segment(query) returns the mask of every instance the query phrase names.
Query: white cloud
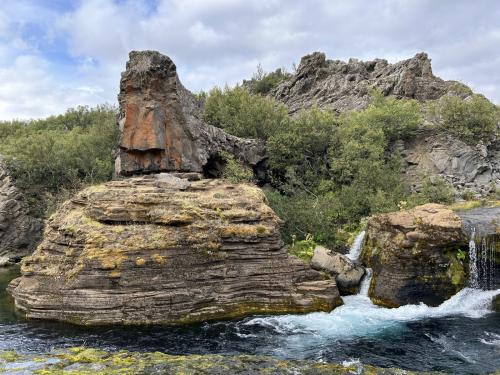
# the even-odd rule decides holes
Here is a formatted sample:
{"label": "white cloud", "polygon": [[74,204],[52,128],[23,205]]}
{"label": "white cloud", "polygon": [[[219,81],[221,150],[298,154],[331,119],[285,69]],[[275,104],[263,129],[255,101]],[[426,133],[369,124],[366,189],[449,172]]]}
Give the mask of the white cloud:
{"label": "white cloud", "polygon": [[[38,110],[26,107],[28,100],[18,100],[22,94],[0,88],[3,116],[23,117],[62,112],[70,104],[93,104],[105,101],[115,103],[120,75],[130,50],[155,49],[170,56],[177,64],[182,81],[190,90],[208,89],[215,85],[233,84],[251,76],[259,62],[266,70],[291,66],[305,54],[317,50],[323,51],[332,59],[346,59],[353,57],[368,59],[379,57],[394,61],[410,57],[421,51],[429,51],[435,73],[445,79],[460,79],[499,103],[500,99],[500,77],[497,73],[500,57],[498,46],[500,42],[500,5],[495,0],[459,1],[408,0],[348,1],[312,0],[305,2],[297,0],[159,0],[155,2],[130,0],[82,0],[75,2],[73,8],[63,13],[41,7],[35,0],[19,0],[0,10],[0,45],[0,67],[5,87],[21,87],[37,95]],[[29,40],[19,29],[33,22],[44,27],[43,41],[64,47],[73,60],[71,66],[66,66],[63,75],[57,61],[40,50],[38,42]],[[32,88],[25,87],[16,56],[38,56],[45,65],[32,67]]]}

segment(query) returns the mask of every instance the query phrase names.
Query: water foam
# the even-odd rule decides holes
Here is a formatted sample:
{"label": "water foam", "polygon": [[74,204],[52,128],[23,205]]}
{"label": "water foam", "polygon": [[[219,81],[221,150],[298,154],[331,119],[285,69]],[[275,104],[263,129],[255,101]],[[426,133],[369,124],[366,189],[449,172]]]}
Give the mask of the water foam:
{"label": "water foam", "polygon": [[486,291],[469,288],[465,288],[445,302],[436,307],[431,307],[422,303],[417,305],[405,305],[398,308],[389,309],[374,305],[366,295],[344,296],[344,305],[337,308],[330,313],[313,313],[305,315],[288,315],[269,317],[262,317],[254,318],[244,323],[245,325],[265,327],[272,330],[279,335],[290,335],[303,334],[330,339],[371,336],[389,329],[404,329],[404,323],[426,319],[460,315],[471,318],[480,318],[492,312],[491,308],[493,298],[500,294],[500,289]]}
{"label": "water foam", "polygon": [[345,255],[350,259],[354,261],[358,259],[360,255],[363,242],[366,233],[367,232],[363,231],[358,234],[353,243],[348,254]]}

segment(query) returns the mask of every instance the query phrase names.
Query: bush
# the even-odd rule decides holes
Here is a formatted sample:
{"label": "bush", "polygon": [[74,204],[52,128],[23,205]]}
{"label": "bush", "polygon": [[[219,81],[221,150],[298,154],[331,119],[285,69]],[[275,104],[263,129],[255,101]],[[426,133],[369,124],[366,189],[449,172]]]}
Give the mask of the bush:
{"label": "bush", "polygon": [[260,64],[258,65],[257,71],[254,75],[251,80],[243,82],[243,86],[247,87],[251,94],[255,94],[265,95],[278,86],[282,82],[290,77],[291,75],[282,69],[277,69],[276,71],[269,73],[264,72]]}
{"label": "bush", "polygon": [[64,115],[50,117],[45,120],[5,122],[0,125],[0,154],[4,156],[17,185],[24,191],[37,213],[42,215],[46,207],[53,205],[53,201],[87,184],[91,184],[111,179],[114,168],[114,159],[113,152],[117,146],[118,130],[116,123],[116,108],[101,105],[93,109],[82,107],[68,110]]}
{"label": "bush", "polygon": [[215,88],[211,90],[205,100],[204,115],[204,120],[208,123],[217,127],[224,129],[231,134],[241,137],[250,138],[258,138],[266,140],[277,131],[288,118],[287,110],[285,106],[277,103],[275,100],[257,95],[253,95],[246,89],[240,86],[232,88],[225,87],[224,91],[219,88]]}
{"label": "bush", "polygon": [[240,183],[250,183],[254,181],[254,177],[252,168],[246,165],[240,161],[236,159],[236,157],[228,152],[222,152],[221,156],[225,164],[222,170],[222,178],[230,182],[235,184]]}
{"label": "bush", "polygon": [[464,100],[459,97],[447,95],[441,98],[438,105],[438,113],[440,120],[440,126],[442,130],[453,135],[469,144],[476,144],[482,141],[486,142],[498,135],[498,125],[500,118],[498,108],[481,95],[473,95]]}
{"label": "bush", "polygon": [[454,201],[454,190],[450,184],[443,178],[439,176],[430,176],[425,178],[422,187],[421,196],[423,200],[422,203],[428,203],[426,202],[436,203],[449,204]]}

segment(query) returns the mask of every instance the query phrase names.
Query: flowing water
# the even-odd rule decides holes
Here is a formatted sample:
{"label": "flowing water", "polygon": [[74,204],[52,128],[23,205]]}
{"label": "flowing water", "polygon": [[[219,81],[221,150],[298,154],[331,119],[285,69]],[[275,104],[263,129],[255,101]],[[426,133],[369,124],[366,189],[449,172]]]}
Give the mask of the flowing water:
{"label": "flowing water", "polygon": [[350,259],[354,261],[358,260],[359,256],[360,256],[363,242],[366,233],[365,231],[361,231],[357,236],[354,241],[351,247],[349,253],[345,255]]}
{"label": "flowing water", "polygon": [[[408,305],[393,309],[382,308],[373,304],[367,296],[371,273],[369,269],[364,278],[358,295],[343,297],[344,305],[329,313],[315,313],[304,315],[259,316],[242,319],[180,327],[80,327],[54,322],[28,321],[15,314],[11,300],[4,291],[9,280],[16,276],[16,269],[0,270],[0,350],[15,350],[26,352],[43,353],[55,348],[85,345],[110,350],[124,349],[142,351],[160,351],[173,354],[202,354],[207,353],[272,355],[289,359],[309,359],[326,362],[353,363],[360,362],[385,367],[396,367],[404,369],[444,371],[453,374],[485,374],[500,369],[500,313],[492,312],[492,299],[500,294],[500,289],[490,290],[466,288],[439,306],[429,307],[423,304]],[[359,253],[363,238],[355,241],[350,254]]]}

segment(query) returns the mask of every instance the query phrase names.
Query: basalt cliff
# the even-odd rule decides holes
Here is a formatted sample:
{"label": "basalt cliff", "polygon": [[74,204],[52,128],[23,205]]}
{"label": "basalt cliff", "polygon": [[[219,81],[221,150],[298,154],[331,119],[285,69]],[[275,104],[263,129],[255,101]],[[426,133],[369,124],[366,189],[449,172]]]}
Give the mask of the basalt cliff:
{"label": "basalt cliff", "polygon": [[261,143],[227,135],[222,130],[204,125],[197,115],[193,96],[180,83],[171,59],[156,52],[132,52],[121,82],[119,126],[122,132],[116,170],[120,175],[138,174],[143,176],[125,178],[85,189],[68,201],[48,220],[42,242],[33,255],[23,260],[22,276],[10,283],[9,290],[15,299],[16,307],[30,318],[50,319],[83,324],[175,324],[236,317],[259,313],[299,313],[330,310],[342,303],[334,279],[314,270],[305,262],[288,254],[280,236],[281,221],[266,203],[265,196],[258,187],[247,184],[231,184],[221,180],[203,179],[200,174],[211,158],[222,150],[233,152],[243,162],[254,165],[262,159]]}

